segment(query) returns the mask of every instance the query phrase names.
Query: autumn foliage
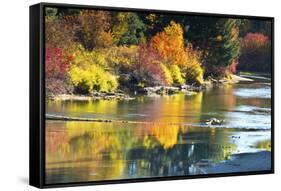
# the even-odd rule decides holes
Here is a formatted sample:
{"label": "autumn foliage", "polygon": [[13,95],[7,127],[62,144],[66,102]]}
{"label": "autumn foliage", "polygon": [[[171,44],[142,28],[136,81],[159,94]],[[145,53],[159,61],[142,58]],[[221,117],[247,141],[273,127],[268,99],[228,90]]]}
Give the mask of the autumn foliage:
{"label": "autumn foliage", "polygon": [[115,76],[105,69],[107,63],[106,62],[105,57],[102,52],[96,51],[86,51],[83,47],[79,47],[74,54],[75,58],[69,70],[68,75],[74,87],[75,93],[81,94],[85,94],[92,93],[95,91],[106,92],[112,92],[117,88],[118,84],[116,76]]}
{"label": "autumn foliage", "polygon": [[183,30],[181,26],[175,22],[171,22],[169,26],[165,27],[163,31],[155,35],[151,40],[151,44],[158,53],[162,58],[164,63],[166,63],[172,70],[172,74],[175,84],[183,84],[187,81],[191,83],[202,84],[203,82],[203,70],[201,66],[200,58],[201,54],[199,51],[194,50],[191,44],[184,45]]}
{"label": "autumn foliage", "polygon": [[243,39],[241,43],[241,46],[244,48],[249,48],[249,49],[253,48],[253,49],[265,46],[269,41],[269,40],[268,36],[266,36],[260,33],[248,33]]}
{"label": "autumn foliage", "polygon": [[242,39],[241,44],[241,50],[242,54],[239,59],[238,69],[250,71],[270,72],[269,71],[271,70],[270,66],[271,60],[271,42],[270,42],[268,37],[263,34],[259,33],[249,33]]}
{"label": "autumn foliage", "polygon": [[73,60],[72,56],[67,54],[60,48],[48,46],[46,47],[45,70],[46,88],[48,92],[46,93],[55,93],[53,94],[62,93],[69,93],[70,89],[70,88],[67,84],[67,73],[69,69],[70,65],[70,64]]}
{"label": "autumn foliage", "polygon": [[74,58],[70,55],[67,55],[67,54],[63,52],[61,48],[53,47],[46,47],[46,58],[45,67],[46,77],[49,78],[58,78],[65,75],[69,68],[70,67],[70,63],[73,59]]}
{"label": "autumn foliage", "polygon": [[80,27],[78,30],[77,35],[79,40],[86,49],[91,50],[94,48],[102,48],[111,46],[113,42],[113,37],[110,31],[110,17],[109,12],[105,11],[100,11],[82,10],[79,15],[77,19],[79,23]]}
{"label": "autumn foliage", "polygon": [[138,83],[140,83],[146,85],[165,85],[166,83],[164,74],[161,68],[161,57],[154,48],[148,45],[141,45],[139,48],[137,62],[135,65],[134,72],[134,76]]}
{"label": "autumn foliage", "polygon": [[178,24],[174,22],[171,22],[170,26],[165,27],[163,31],[157,34],[151,39],[151,43],[152,45],[162,57],[165,61],[176,65],[181,66],[185,65],[187,57],[185,53],[184,46],[183,32],[182,27]]}
{"label": "autumn foliage", "polygon": [[237,72],[237,68],[243,70],[270,71],[270,37],[258,32],[245,33],[245,25],[242,37],[240,33],[240,19],[216,19],[180,17],[128,12],[113,12],[97,10],[75,10],[48,8],[46,12],[45,23],[45,40],[46,44],[45,53],[46,89],[48,94],[61,94],[65,93],[76,94],[89,94],[97,92],[113,92],[118,90],[127,91],[135,91],[148,86],[181,86],[187,84],[197,86],[204,84],[204,78],[210,76],[219,78],[225,74]]}

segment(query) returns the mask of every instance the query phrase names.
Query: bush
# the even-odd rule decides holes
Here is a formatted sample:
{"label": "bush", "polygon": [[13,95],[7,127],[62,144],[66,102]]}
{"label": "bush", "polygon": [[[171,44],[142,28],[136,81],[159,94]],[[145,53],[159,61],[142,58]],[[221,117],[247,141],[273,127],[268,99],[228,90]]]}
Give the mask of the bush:
{"label": "bush", "polygon": [[46,78],[59,78],[66,75],[67,70],[68,71],[70,64],[70,63],[73,59],[73,56],[68,55],[60,48],[55,47],[47,45],[46,48],[45,66]]}
{"label": "bush", "polygon": [[184,79],[179,67],[176,65],[171,65],[170,69],[172,78],[175,85],[176,84],[181,85],[185,83],[185,79]]}
{"label": "bush", "polygon": [[271,44],[268,37],[260,33],[249,33],[242,39],[241,44],[241,55],[239,59],[238,69],[242,70],[251,71],[266,72],[270,72],[271,70]]}
{"label": "bush", "polygon": [[47,45],[46,48],[45,67],[46,89],[46,93],[49,95],[53,95],[69,93],[71,90],[71,86],[68,82],[68,78],[67,73],[69,69],[71,63],[74,57],[67,54],[60,48]]}
{"label": "bush", "polygon": [[78,66],[81,65],[81,66],[93,63],[100,66],[105,67],[107,67],[106,56],[100,51],[87,51],[83,46],[79,45],[80,46],[77,46],[73,52],[73,57],[75,57],[74,64]]}
{"label": "bush", "polygon": [[173,78],[171,72],[168,67],[164,64],[160,63],[162,64],[160,65],[165,78],[165,85],[169,85],[173,84]]}
{"label": "bush", "polygon": [[115,90],[118,86],[117,77],[112,74],[108,71],[106,71],[107,65],[105,57],[101,52],[95,51],[88,52],[84,48],[80,47],[74,54],[75,58],[70,68],[69,72],[69,76],[71,81],[74,86],[77,93],[91,93],[95,91],[107,92],[111,92]]}
{"label": "bush", "polygon": [[203,67],[202,69],[200,60],[201,56],[201,52],[194,50],[191,44],[188,44],[186,50],[187,60],[186,58],[185,71],[186,81],[189,83],[194,83],[198,85],[200,85],[204,82],[203,78],[204,72]]}
{"label": "bush", "polygon": [[94,91],[105,92],[111,92],[115,90],[118,86],[117,78],[99,66],[94,64],[90,64],[86,67],[78,67],[74,66],[70,69],[69,73],[71,81],[75,87],[76,93],[83,93],[81,94],[89,93],[93,93]]}
{"label": "bush", "polygon": [[186,80],[189,83],[195,83],[196,85],[200,85],[204,82],[203,78],[203,74],[204,72],[202,68],[199,64],[191,64],[193,65],[189,65],[186,69],[186,74],[185,72]]}
{"label": "bush", "polygon": [[269,41],[268,37],[260,33],[247,33],[245,37],[243,38],[241,46],[244,48],[254,49],[257,48],[262,47],[269,42]]}
{"label": "bush", "polygon": [[136,63],[137,55],[138,51],[138,47],[133,45],[129,47],[125,46],[115,46],[108,48],[102,50],[103,55],[104,54],[107,65],[109,67],[113,69],[117,72],[120,70],[132,68],[132,65]]}
{"label": "bush", "polygon": [[141,45],[139,48],[137,55],[138,55],[136,64],[134,66],[134,77],[133,75],[134,80],[133,80],[135,84],[142,84],[145,86],[165,85],[166,81],[163,71],[161,67],[161,58],[159,54],[157,53],[155,49],[148,45]]}

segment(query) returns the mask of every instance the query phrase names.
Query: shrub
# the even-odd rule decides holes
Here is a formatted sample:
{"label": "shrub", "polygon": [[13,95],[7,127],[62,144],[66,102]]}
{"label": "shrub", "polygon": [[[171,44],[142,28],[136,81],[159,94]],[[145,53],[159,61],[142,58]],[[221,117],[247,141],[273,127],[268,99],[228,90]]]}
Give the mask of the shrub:
{"label": "shrub", "polygon": [[179,67],[176,65],[171,65],[170,69],[172,78],[174,83],[177,84],[181,85],[185,83],[185,79],[184,79]]}
{"label": "shrub", "polygon": [[198,85],[200,85],[202,84],[204,80],[203,79],[204,71],[202,67],[200,62],[201,52],[194,50],[191,44],[188,44],[186,50],[187,59],[186,62],[185,67],[185,71],[186,81],[189,83],[194,83]]}
{"label": "shrub", "polygon": [[79,45],[73,52],[73,56],[75,57],[74,64],[79,65],[84,65],[84,63],[93,63],[100,66],[106,67],[106,58],[104,54],[100,51],[87,51],[83,46]]}
{"label": "shrub", "polygon": [[203,74],[204,72],[202,68],[199,64],[193,64],[189,65],[186,69],[186,74],[185,72],[186,80],[189,83],[195,83],[196,85],[200,85],[204,82],[203,78]]}
{"label": "shrub", "polygon": [[70,90],[71,92],[71,87],[68,82],[68,78],[67,73],[69,69],[71,63],[73,59],[73,56],[71,56],[62,51],[62,49],[48,45],[46,45],[45,67],[46,88],[46,92],[48,95],[55,94],[62,94],[69,93]]}
{"label": "shrub", "polygon": [[115,46],[101,50],[104,55],[108,66],[115,69],[116,70],[121,70],[125,68],[129,68],[133,66],[132,65],[136,63],[138,48],[138,47],[133,45],[129,47],[125,46]]}
{"label": "shrub", "polygon": [[160,63],[162,64],[160,65],[163,73],[164,75],[165,81],[165,85],[169,85],[173,84],[173,78],[171,72],[168,67],[164,64]]}
{"label": "shrub", "polygon": [[106,60],[104,54],[98,51],[87,51],[82,47],[81,47],[74,53],[75,59],[72,64],[69,71],[70,80],[74,86],[77,93],[92,93],[93,91],[110,92],[115,90],[118,86],[117,77],[112,74],[108,71],[106,71],[107,65]]}
{"label": "shrub", "polygon": [[266,72],[270,72],[271,68],[271,42],[270,42],[268,37],[260,33],[249,33],[242,39],[241,44],[241,55],[239,59],[238,69],[242,70],[253,71]]}
{"label": "shrub", "polygon": [[250,48],[254,49],[257,48],[262,47],[269,42],[269,41],[268,37],[260,33],[247,33],[245,37],[242,40],[242,44],[240,45],[244,48]]}
{"label": "shrub", "polygon": [[165,78],[164,74],[161,67],[161,58],[154,48],[148,45],[142,45],[139,47],[137,61],[135,65],[134,66],[134,75],[133,77],[136,84],[140,83],[146,85],[144,86],[164,85],[166,81]]}
{"label": "shrub", "polygon": [[81,94],[89,93],[93,93],[94,91],[105,92],[111,92],[115,90],[118,86],[117,78],[99,66],[92,63],[85,67],[80,67],[72,66],[69,72],[70,77],[71,81],[76,89],[76,93],[83,93]]}
{"label": "shrub", "polygon": [[70,63],[73,59],[73,57],[63,52],[61,48],[60,48],[49,46],[47,44],[46,49],[45,66],[46,78],[58,78],[65,75],[68,69],[69,69]]}

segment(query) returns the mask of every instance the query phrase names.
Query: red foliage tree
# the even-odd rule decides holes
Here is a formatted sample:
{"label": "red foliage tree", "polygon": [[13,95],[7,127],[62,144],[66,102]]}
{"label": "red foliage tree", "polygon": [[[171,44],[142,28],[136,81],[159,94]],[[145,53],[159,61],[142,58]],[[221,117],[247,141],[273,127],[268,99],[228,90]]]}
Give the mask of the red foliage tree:
{"label": "red foliage tree", "polygon": [[73,57],[64,53],[63,52],[61,48],[51,47],[46,47],[46,55],[45,66],[46,78],[60,78],[65,76],[68,69],[69,69],[70,63],[73,59]]}
{"label": "red foliage tree", "polygon": [[271,43],[269,39],[266,35],[259,33],[249,33],[242,39],[241,44],[241,55],[239,59],[239,62],[238,69],[243,70],[251,71],[268,72],[271,70]]}
{"label": "red foliage tree", "polygon": [[45,55],[45,75],[46,87],[47,95],[52,94],[62,94],[67,93],[70,91],[70,87],[68,86],[67,79],[67,72],[70,66],[70,63],[73,59],[73,57],[64,53],[61,48],[60,48],[48,46],[46,48]]}
{"label": "red foliage tree", "polygon": [[146,84],[147,85],[156,85],[165,84],[165,76],[162,69],[161,68],[161,62],[162,58],[161,57],[153,47],[149,45],[140,45],[138,53],[138,57],[137,59],[138,61],[135,66],[135,72],[137,73],[136,78],[137,76],[138,80]]}

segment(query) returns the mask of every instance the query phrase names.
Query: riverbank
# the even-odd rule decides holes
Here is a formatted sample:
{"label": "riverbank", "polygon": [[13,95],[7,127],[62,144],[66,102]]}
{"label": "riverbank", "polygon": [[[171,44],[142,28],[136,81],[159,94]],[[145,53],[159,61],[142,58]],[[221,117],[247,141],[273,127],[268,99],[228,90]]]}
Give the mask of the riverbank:
{"label": "riverbank", "polygon": [[216,85],[231,84],[235,84],[241,82],[253,82],[254,80],[250,78],[246,77],[239,76],[239,75],[232,74],[227,78],[217,79],[209,78],[206,82],[205,80],[204,84],[212,85]]}
{"label": "riverbank", "polygon": [[228,84],[235,84],[241,82],[252,82],[255,80],[237,75],[232,75],[228,78],[218,79],[213,79],[211,78],[207,80],[200,86],[188,85],[189,84],[178,86],[163,86],[145,87],[142,89],[136,90],[130,93],[125,93],[120,90],[116,92],[102,93],[104,92],[95,92],[91,94],[83,95],[72,94],[68,94],[52,95],[47,97],[48,100],[58,100],[62,101],[71,100],[81,101],[100,100],[110,100],[114,99],[119,100],[134,100],[137,95],[157,96],[168,95],[172,95],[178,93],[183,93],[188,96],[192,96],[205,89],[211,88],[215,86],[220,86]]}
{"label": "riverbank", "polygon": [[230,160],[228,160],[218,163],[211,165],[201,166],[198,167],[203,174],[211,174],[224,173],[243,172],[256,171],[271,170],[271,152],[269,151],[259,151],[261,152],[250,153],[246,153],[236,154],[232,155]]}
{"label": "riverbank", "polygon": [[49,100],[58,100],[62,101],[71,100],[82,101],[99,100],[110,100],[114,99],[121,100],[132,100],[136,98],[130,96],[130,95],[123,93],[116,92],[112,93],[107,93],[95,92],[95,93],[87,95],[68,94],[64,94],[54,95],[48,97]]}

